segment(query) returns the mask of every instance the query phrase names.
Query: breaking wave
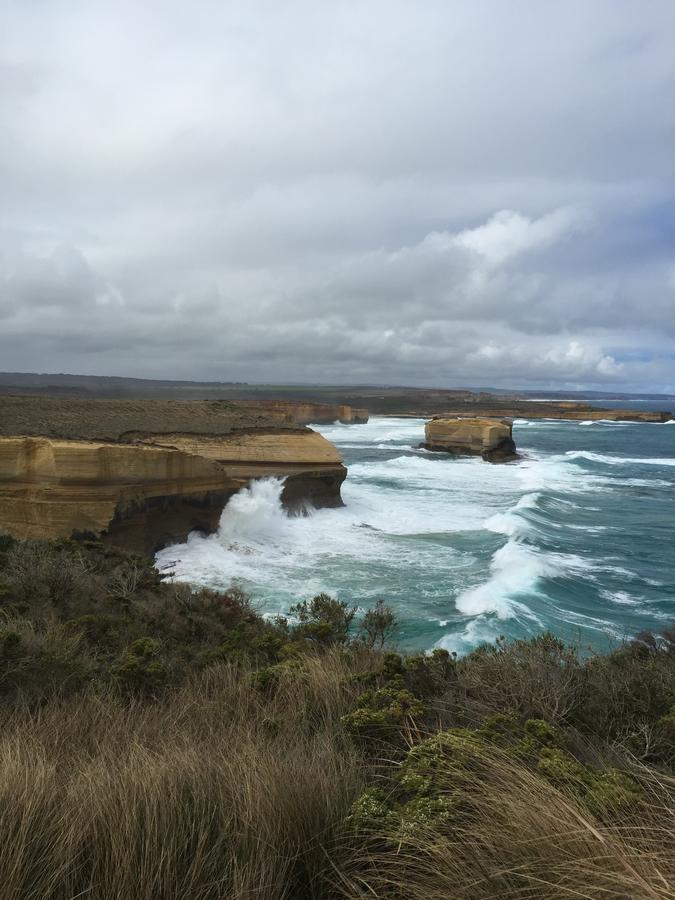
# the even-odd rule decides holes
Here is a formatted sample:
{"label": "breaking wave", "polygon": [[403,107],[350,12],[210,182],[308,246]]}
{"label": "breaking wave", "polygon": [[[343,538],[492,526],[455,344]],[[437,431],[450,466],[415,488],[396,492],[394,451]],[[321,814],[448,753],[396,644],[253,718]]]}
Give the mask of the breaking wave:
{"label": "breaking wave", "polygon": [[[418,450],[424,422],[412,419],[372,419],[366,424],[317,427],[342,450],[350,473],[343,487],[344,509],[307,510],[307,516],[289,516],[282,506],[283,479],[258,479],[230,499],[214,535],[192,534],[185,543],[164,549],[157,556],[158,566],[178,579],[221,588],[235,583],[248,590],[263,612],[284,613],[291,604],[325,590],[362,607],[382,596],[394,606],[402,622],[401,639],[404,646],[429,648],[438,645],[461,652],[503,633],[513,636],[532,634],[545,628],[594,641],[628,627],[639,630],[675,606],[675,589],[669,594],[663,585],[675,584],[674,562],[655,549],[672,522],[672,458],[667,432],[637,427],[611,438],[609,430],[581,428],[579,422],[516,421],[518,445],[528,444],[527,458],[505,466],[490,466],[475,458],[456,458]],[[625,526],[633,514],[632,502],[650,505],[647,519],[636,506],[635,532]],[[626,456],[612,452],[620,440]],[[654,537],[641,532],[653,526]]]}
{"label": "breaking wave", "polygon": [[600,463],[607,465],[643,465],[666,466],[675,466],[675,458],[659,457],[661,458],[642,458],[624,457],[613,455],[608,455],[587,451],[567,451],[565,456],[572,460],[580,459]]}

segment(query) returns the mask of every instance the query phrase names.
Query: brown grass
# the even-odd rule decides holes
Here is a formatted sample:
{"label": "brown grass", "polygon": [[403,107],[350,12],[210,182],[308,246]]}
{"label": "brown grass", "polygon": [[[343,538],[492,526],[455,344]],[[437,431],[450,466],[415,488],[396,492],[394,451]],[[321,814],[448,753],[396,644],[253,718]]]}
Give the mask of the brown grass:
{"label": "brown grass", "polygon": [[[364,836],[360,850],[352,849],[336,881],[346,897],[404,898],[410,900],[509,898],[516,900],[556,900],[560,898],[669,898],[675,896],[675,822],[673,804],[675,784],[644,771],[640,782],[648,798],[639,808],[625,809],[610,821],[600,822],[526,767],[494,748],[489,758],[481,760],[480,769],[464,771],[461,785],[468,802],[461,823],[430,827],[419,826],[403,834],[383,826]],[[445,793],[450,798],[457,793],[456,772],[447,771]]]}
{"label": "brown grass", "polygon": [[[0,723],[0,880],[2,900],[161,900],[180,897],[192,900],[363,897],[445,900],[449,898],[663,898],[673,896],[675,861],[672,783],[644,768],[639,775],[649,801],[620,815],[611,824],[599,822],[532,771],[497,750],[461,776],[462,790],[470,799],[470,810],[451,828],[418,828],[402,837],[383,827],[363,837],[344,826],[353,802],[377,774],[340,728],[340,716],[352,708],[355,688],[348,676],[377,665],[376,657],[364,650],[350,655],[336,650],[304,659],[299,670],[283,673],[273,696],[261,693],[241,667],[215,666],[160,702],[124,701],[112,695],[88,692],[35,709],[4,710]],[[447,772],[447,796],[457,791],[456,773]],[[384,774],[396,766],[383,760],[375,766]]]}
{"label": "brown grass", "polygon": [[262,698],[239,669],[216,667],[162,703],[124,703],[112,696],[83,695],[64,704],[53,702],[36,714],[18,710],[3,717],[0,750],[0,890],[3,900],[88,897],[112,900],[175,898],[268,898],[325,896],[322,886],[334,833],[362,788],[365,774],[359,755],[339,729],[339,718],[351,701],[343,659],[338,652],[307,661],[305,677],[283,680],[274,698]]}
{"label": "brown grass", "polygon": [[675,784],[668,774],[675,762],[675,632],[644,636],[606,656],[584,659],[550,635],[484,647],[457,662],[442,654],[405,657],[374,651],[357,639],[345,642],[337,601],[322,598],[323,616],[292,626],[259,618],[240,591],[219,594],[164,584],[148,563],[99,545],[0,542],[0,900],[305,900],[359,898],[402,900],[578,898],[675,898]]}

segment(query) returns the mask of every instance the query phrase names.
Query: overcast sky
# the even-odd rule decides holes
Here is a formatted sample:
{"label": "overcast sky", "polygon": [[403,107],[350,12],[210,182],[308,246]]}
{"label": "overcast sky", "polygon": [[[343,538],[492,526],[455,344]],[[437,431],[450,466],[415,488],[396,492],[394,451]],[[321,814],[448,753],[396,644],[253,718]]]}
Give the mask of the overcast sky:
{"label": "overcast sky", "polygon": [[368,382],[675,391],[675,3],[671,0],[463,0],[225,1],[0,0],[0,370],[258,381]]}

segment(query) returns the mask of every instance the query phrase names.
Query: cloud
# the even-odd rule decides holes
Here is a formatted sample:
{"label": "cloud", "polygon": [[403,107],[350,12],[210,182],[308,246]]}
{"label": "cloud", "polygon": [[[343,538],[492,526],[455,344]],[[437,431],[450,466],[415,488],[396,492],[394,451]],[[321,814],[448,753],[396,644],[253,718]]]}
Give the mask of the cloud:
{"label": "cloud", "polygon": [[159,11],[150,4],[46,1],[38,7],[10,0],[0,15],[0,170],[0,368],[247,380],[364,381],[535,386],[612,386],[672,390],[675,350],[673,94],[675,87],[675,20],[668,0],[643,5],[574,1],[554,8],[525,0],[504,6],[488,2],[351,2],[322,6],[297,0],[283,6],[262,2],[222,4],[206,0],[194,9],[170,0]]}
{"label": "cloud", "polygon": [[570,209],[558,209],[535,220],[531,220],[517,212],[510,210],[499,211],[484,225],[462,231],[452,239],[456,246],[464,247],[477,253],[490,265],[499,265],[514,257],[532,250],[550,245],[556,242],[572,228],[581,224],[582,215]]}

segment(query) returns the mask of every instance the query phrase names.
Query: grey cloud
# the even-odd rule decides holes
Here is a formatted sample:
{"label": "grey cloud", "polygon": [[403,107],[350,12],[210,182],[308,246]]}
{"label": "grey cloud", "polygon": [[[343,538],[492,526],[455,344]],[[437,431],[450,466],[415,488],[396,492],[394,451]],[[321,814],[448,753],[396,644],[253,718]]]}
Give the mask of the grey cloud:
{"label": "grey cloud", "polygon": [[522,0],[509,4],[444,2],[309,3],[184,3],[144,4],[48,1],[37,6],[10,0],[0,14],[0,122],[5,136],[0,153],[0,368],[248,380],[392,381],[418,383],[608,385],[672,390],[675,349],[674,143],[675,21],[669,0],[641,5],[603,1],[553,6]]}

